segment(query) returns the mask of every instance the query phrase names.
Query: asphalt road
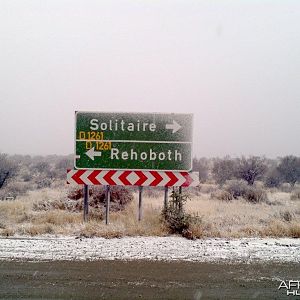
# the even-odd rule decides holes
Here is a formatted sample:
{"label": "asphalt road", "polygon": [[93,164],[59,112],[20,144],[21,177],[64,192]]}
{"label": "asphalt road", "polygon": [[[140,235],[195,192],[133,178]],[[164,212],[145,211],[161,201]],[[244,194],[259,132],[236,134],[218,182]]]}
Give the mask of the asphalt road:
{"label": "asphalt road", "polygon": [[[105,261],[83,262],[63,261],[41,262],[24,262],[0,261],[0,299],[7,299],[292,299],[287,296],[285,290],[277,290],[281,280],[300,280],[300,264],[282,264],[266,263],[236,264],[188,262],[172,262],[140,261]],[[298,300],[300,297],[291,297]]]}

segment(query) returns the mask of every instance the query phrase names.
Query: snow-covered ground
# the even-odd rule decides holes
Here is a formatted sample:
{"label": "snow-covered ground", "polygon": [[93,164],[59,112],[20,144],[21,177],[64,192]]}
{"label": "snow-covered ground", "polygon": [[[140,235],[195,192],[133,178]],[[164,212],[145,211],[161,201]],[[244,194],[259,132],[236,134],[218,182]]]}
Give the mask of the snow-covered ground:
{"label": "snow-covered ground", "polygon": [[0,260],[31,260],[35,261],[66,260],[112,260],[116,259],[123,260],[135,260],[140,259],[169,261],[174,260],[208,262],[220,261],[229,262],[242,262],[261,261],[284,262],[300,262],[300,239],[292,239],[288,238],[280,239],[263,239],[255,238],[233,239],[204,239],[192,241],[179,237],[128,237],[111,239],[97,238],[85,238],[65,237],[43,236],[44,237],[30,238],[19,237],[17,238],[0,238]]}

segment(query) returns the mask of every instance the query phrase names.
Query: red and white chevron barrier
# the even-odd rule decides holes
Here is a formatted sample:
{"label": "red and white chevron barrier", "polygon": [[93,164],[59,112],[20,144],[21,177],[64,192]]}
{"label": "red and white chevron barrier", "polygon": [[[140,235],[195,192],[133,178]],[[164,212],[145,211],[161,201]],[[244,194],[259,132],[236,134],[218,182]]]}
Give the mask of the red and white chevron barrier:
{"label": "red and white chevron barrier", "polygon": [[67,183],[74,184],[99,185],[111,185],[134,186],[181,186],[185,187],[192,186],[197,186],[199,183],[199,176],[198,172],[183,172],[161,171],[136,171],[126,170],[128,171],[120,170],[68,170],[67,177]]}

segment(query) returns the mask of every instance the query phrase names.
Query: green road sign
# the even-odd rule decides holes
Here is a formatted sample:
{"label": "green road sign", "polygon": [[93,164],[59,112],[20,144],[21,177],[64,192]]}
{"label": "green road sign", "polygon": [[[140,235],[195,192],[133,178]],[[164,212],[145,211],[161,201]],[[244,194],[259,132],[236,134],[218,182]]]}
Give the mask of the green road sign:
{"label": "green road sign", "polygon": [[116,113],[76,112],[75,119],[76,124],[75,141],[75,162],[74,164],[76,169],[115,169],[138,170],[159,170],[182,171],[190,171],[192,167],[192,114],[186,114],[143,113]]}

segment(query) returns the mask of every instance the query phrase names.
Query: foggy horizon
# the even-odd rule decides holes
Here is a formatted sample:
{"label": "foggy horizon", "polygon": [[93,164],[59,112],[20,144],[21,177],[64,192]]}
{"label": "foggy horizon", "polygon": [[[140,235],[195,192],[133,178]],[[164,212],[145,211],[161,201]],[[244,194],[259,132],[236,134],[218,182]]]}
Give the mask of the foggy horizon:
{"label": "foggy horizon", "polygon": [[190,113],[194,114],[193,135],[193,157],[235,157],[252,155],[273,158],[289,155],[300,156],[300,96],[299,81],[300,59],[300,3],[296,1],[230,1],[226,2],[194,1],[57,1],[5,1],[0,1],[0,105],[0,153],[32,155],[65,155],[74,154],[75,111],[112,112],[133,112]]}

